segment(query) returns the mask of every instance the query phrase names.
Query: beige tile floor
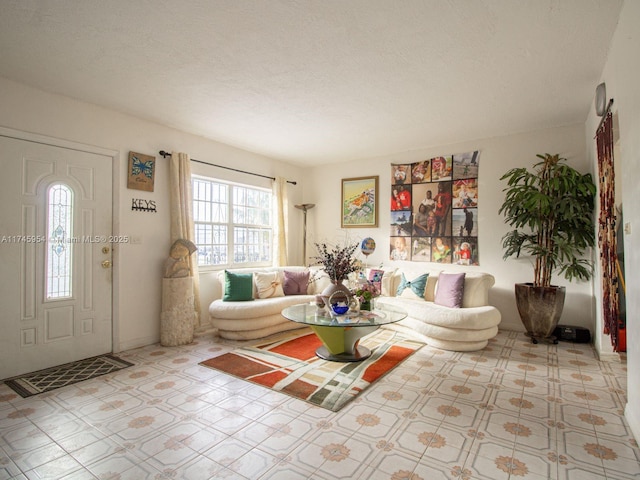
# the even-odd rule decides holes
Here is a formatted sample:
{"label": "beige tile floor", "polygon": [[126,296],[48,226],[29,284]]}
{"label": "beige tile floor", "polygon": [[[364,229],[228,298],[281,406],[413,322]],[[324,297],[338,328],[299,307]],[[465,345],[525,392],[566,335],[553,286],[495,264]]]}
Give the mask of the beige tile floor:
{"label": "beige tile floor", "polygon": [[598,362],[591,346],[563,342],[558,345],[533,345],[522,333],[501,331],[485,350],[469,353],[446,352],[425,346],[336,414],[198,365],[200,361],[233,349],[240,342],[226,342],[211,336],[200,336],[192,346],[166,348],[156,345],[124,352],[120,356],[136,364],[122,371],[24,400],[0,383],[0,479],[210,479],[387,479],[391,480],[474,479],[590,480],[589,479],[640,479],[640,451],[622,414],[626,401],[626,367],[623,357],[620,362]]}

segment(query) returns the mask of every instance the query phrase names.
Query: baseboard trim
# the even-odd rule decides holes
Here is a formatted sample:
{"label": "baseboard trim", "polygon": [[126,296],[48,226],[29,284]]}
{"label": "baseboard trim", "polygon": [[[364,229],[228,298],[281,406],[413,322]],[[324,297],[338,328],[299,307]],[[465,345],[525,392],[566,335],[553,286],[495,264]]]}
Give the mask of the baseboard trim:
{"label": "baseboard trim", "polygon": [[637,417],[630,407],[628,402],[625,408],[625,417],[630,427],[632,433],[637,443],[640,443],[640,418]]}
{"label": "baseboard trim", "polygon": [[115,351],[112,353],[117,353],[119,352],[133,349],[147,346],[155,344],[160,342],[160,337],[146,337],[134,339],[130,341],[126,342],[120,342],[119,347],[121,348],[117,352]]}
{"label": "baseboard trim", "polygon": [[603,362],[608,362],[621,363],[622,359],[620,358],[620,354],[615,352],[600,352],[596,351],[599,360]]}

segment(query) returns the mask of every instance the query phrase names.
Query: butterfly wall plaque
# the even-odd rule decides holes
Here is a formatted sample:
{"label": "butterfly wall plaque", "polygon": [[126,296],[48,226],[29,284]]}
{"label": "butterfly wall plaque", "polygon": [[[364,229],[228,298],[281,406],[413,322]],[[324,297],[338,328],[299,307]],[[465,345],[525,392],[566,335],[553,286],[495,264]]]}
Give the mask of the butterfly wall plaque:
{"label": "butterfly wall plaque", "polygon": [[134,152],[129,152],[128,173],[128,179],[127,188],[141,190],[152,192],[154,191],[155,157]]}

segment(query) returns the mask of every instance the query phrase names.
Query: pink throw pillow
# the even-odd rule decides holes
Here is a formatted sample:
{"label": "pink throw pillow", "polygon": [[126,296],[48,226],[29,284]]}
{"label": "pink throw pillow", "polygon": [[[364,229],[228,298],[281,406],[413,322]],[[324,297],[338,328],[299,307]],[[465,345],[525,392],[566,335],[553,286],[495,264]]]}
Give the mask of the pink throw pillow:
{"label": "pink throw pillow", "polygon": [[306,295],[309,281],[309,271],[291,271],[285,270],[284,273],[283,289],[285,295]]}

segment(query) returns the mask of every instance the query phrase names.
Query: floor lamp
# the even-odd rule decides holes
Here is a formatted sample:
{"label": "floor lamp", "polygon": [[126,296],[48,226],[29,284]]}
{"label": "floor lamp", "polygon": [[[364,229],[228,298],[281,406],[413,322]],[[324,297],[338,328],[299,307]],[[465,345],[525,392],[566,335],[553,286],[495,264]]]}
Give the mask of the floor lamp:
{"label": "floor lamp", "polygon": [[306,264],[306,253],[307,231],[307,211],[315,206],[315,204],[303,204],[299,205],[295,205],[295,208],[301,209],[303,212],[303,265]]}

